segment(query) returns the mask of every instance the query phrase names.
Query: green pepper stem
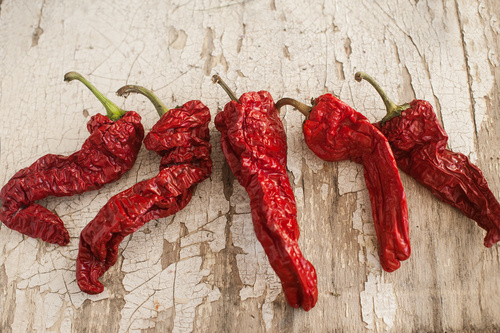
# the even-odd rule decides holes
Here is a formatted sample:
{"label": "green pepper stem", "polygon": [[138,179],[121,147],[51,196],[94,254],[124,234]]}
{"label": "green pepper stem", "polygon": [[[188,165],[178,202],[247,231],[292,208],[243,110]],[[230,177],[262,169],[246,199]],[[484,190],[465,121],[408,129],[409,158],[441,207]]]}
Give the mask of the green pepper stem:
{"label": "green pepper stem", "polygon": [[80,74],[76,72],[67,72],[64,77],[64,81],[69,82],[73,80],[77,80],[81,82],[96,96],[98,100],[102,103],[106,110],[106,114],[108,118],[114,121],[118,120],[125,115],[126,111],[121,109],[108,99]]}
{"label": "green pepper stem", "polygon": [[370,83],[376,90],[381,97],[386,107],[387,112],[385,117],[381,121],[382,125],[393,118],[401,115],[401,112],[409,108],[410,104],[406,103],[398,106],[393,101],[389,99],[387,95],[384,91],[379,85],[372,77],[365,73],[360,71],[355,74],[355,80],[359,82],[363,79]]}
{"label": "green pepper stem", "polygon": [[152,102],[160,117],[161,117],[170,110],[162,103],[162,102],[152,91],[145,88],[141,86],[133,85],[127,85],[122,87],[116,92],[118,96],[122,96],[126,97],[131,93],[136,93],[141,94],[148,98]]}
{"label": "green pepper stem", "polygon": [[294,99],[290,98],[283,98],[276,102],[276,107],[279,111],[282,106],[286,105],[290,105],[297,109],[299,111],[300,111],[307,119],[312,109],[313,108],[309,106]]}
{"label": "green pepper stem", "polygon": [[235,94],[234,93],[226,84],[220,77],[219,75],[213,75],[212,78],[213,83],[217,83],[218,84],[222,87],[232,100],[237,102],[239,101]]}

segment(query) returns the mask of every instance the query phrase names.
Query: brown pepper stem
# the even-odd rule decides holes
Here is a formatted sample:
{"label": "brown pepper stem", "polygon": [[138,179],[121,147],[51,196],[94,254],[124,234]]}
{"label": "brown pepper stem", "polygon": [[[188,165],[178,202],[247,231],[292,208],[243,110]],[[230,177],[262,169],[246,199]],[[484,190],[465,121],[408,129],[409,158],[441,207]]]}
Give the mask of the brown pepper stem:
{"label": "brown pepper stem", "polygon": [[407,103],[398,106],[388,98],[387,94],[384,91],[372,77],[365,73],[360,71],[355,74],[355,80],[359,82],[363,79],[370,83],[374,87],[381,97],[386,107],[387,112],[385,117],[381,121],[382,125],[393,118],[401,115],[401,112],[409,108],[411,104]]}
{"label": "brown pepper stem", "polygon": [[131,93],[137,93],[143,95],[149,99],[152,103],[157,111],[159,116],[161,117],[169,111],[169,110],[155,94],[150,90],[141,86],[133,85],[127,85],[120,88],[116,93],[118,96],[127,97]]}
{"label": "brown pepper stem", "polygon": [[220,77],[219,75],[213,75],[212,78],[213,83],[217,83],[218,84],[224,89],[231,99],[231,100],[239,102],[238,101],[238,99],[234,93],[226,84]]}
{"label": "brown pepper stem", "polygon": [[297,109],[299,111],[307,118],[309,115],[312,109],[313,108],[309,106],[294,99],[290,98],[283,98],[276,102],[276,107],[279,111],[282,106],[286,105],[290,105]]}
{"label": "brown pepper stem", "polygon": [[77,80],[83,83],[97,98],[104,106],[106,110],[106,114],[108,118],[114,121],[119,120],[127,112],[123,110],[117,106],[107,98],[79,73],[73,71],[65,74],[64,81],[69,82],[73,80]]}

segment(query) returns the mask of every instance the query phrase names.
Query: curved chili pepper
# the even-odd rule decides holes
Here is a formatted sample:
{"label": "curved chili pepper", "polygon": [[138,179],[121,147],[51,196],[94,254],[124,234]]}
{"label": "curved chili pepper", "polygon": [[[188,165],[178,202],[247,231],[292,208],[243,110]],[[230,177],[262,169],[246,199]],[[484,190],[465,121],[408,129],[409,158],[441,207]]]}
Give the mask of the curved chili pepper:
{"label": "curved chili pepper", "polygon": [[140,116],[135,112],[122,110],[105,97],[77,72],[69,72],[64,76],[65,81],[79,80],[90,89],[103,104],[107,112],[107,116],[100,114],[91,117],[87,125],[90,135],[84,143],[79,151],[67,156],[49,154],[42,157],[28,167],[18,171],[0,191],[0,200],[2,204],[0,211],[0,220],[8,227],[31,237],[40,238],[45,241],[61,245],[67,245],[69,241],[69,234],[59,216],[34,202],[49,196],[61,197],[74,195],[101,188],[106,184],[117,180],[126,172],[131,169],[136,159],[142,143],[144,132]]}
{"label": "curved chili pepper", "polygon": [[174,214],[184,208],[189,202],[197,184],[208,178],[212,171],[211,148],[209,131],[210,113],[209,109],[199,101],[189,101],[181,107],[168,110],[151,91],[139,86],[124,86],[117,92],[120,96],[133,92],[143,94],[153,102],[161,118],[153,127],[144,140],[145,147],[162,156],[159,174],[151,179],[140,182],[128,189],[112,197],[101,209],[96,216],[81,232],[76,268],[77,282],[81,290],[90,294],[103,292],[103,285],[98,279],[112,266],[116,263],[119,245],[126,236],[134,232],[150,220],[164,217]]}
{"label": "curved chili pepper", "polygon": [[380,263],[385,271],[392,272],[400,267],[400,262],[409,258],[411,251],[409,237],[408,215],[406,197],[399,175],[395,160],[387,140],[365,117],[331,94],[325,94],[316,99],[312,108],[294,100],[287,98],[282,99],[276,103],[278,109],[287,104],[292,105],[306,115],[303,131],[307,145],[317,156],[326,161],[352,160],[363,165],[366,185],[369,192],[375,228],[379,244]]}
{"label": "curved chili pepper", "polygon": [[387,115],[379,122],[374,124],[387,138],[393,151],[399,168],[427,188],[440,200],[458,209],[466,216],[476,221],[479,226],[487,231],[484,241],[485,247],[490,247],[500,240],[500,204],[491,191],[480,169],[472,163],[464,154],[452,152],[446,148],[448,137],[444,129],[439,122],[429,102],[422,100],[417,100],[398,106],[388,99],[387,95],[373,79],[365,73],[359,72],[354,76],[358,82],[364,79],[374,86],[383,99],[387,109]]}
{"label": "curved chili pepper", "polygon": [[233,100],[225,105],[224,111],[218,113],[215,119],[215,126],[221,133],[221,146],[227,162],[239,183],[245,188],[249,196],[254,230],[268,257],[271,265],[281,280],[286,299],[291,306],[296,308],[301,306],[307,311],[314,307],[318,297],[316,272],[312,264],[304,258],[298,246],[299,230],[297,222],[297,213],[295,200],[286,170],[287,156],[286,134],[273,100],[269,92],[265,91],[244,93],[238,100],[217,75],[212,79],[221,85]]}

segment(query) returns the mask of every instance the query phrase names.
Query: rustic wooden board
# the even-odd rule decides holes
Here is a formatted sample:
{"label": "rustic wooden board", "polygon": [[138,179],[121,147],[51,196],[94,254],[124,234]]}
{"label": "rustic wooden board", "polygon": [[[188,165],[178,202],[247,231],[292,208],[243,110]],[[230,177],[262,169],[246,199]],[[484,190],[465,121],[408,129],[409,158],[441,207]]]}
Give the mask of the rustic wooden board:
{"label": "rustic wooden board", "polygon": [[[239,94],[253,90],[269,90],[276,99],[287,95],[303,101],[331,91],[375,122],[384,115],[383,104],[368,83],[358,84],[352,77],[360,69],[373,75],[398,103],[416,98],[430,100],[449,135],[449,148],[467,154],[482,169],[495,196],[500,197],[500,115],[499,100],[500,4],[497,0],[317,1],[300,3],[291,1],[101,1],[69,2],[46,0],[0,0],[0,186],[16,172],[46,153],[69,154],[79,149],[87,136],[86,123],[90,116],[103,111],[98,101],[79,83],[63,83],[63,73],[75,69],[89,78],[101,91],[126,109],[138,110],[148,131],[157,120],[156,112],[143,97],[133,96],[124,101],[113,93],[124,84],[139,84],[154,90],[171,107],[198,98],[210,108],[213,117],[229,98],[209,80],[212,74],[219,73]],[[247,194],[234,179],[219,148],[220,133],[211,125],[214,171],[210,179],[200,185],[191,203],[175,216],[150,222],[122,243],[119,261],[102,279],[107,289],[100,295],[91,296],[81,293],[74,278],[79,232],[112,195],[156,174],[160,158],[143,149],[134,168],[120,180],[97,191],[69,198],[48,198],[41,203],[61,216],[71,234],[71,243],[63,248],[26,237],[1,225],[0,232],[0,332],[359,332],[460,331],[489,332],[500,331],[500,260],[498,244],[487,250],[482,243],[485,232],[454,209],[442,203],[405,174],[401,175],[408,199],[413,256],[391,274],[381,271],[368,196],[360,166],[351,162],[323,163],[308,150],[301,136],[302,115],[288,107],[282,114],[288,136],[288,168],[298,205],[302,252],[316,266],[320,299],[310,313],[287,306],[279,282],[253,232]]]}

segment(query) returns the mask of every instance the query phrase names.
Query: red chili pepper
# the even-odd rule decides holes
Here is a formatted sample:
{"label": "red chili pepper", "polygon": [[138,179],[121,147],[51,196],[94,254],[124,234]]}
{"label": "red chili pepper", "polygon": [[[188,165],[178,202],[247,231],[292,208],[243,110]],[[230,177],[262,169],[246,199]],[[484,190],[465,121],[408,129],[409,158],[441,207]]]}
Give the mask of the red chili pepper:
{"label": "red chili pepper", "polygon": [[301,306],[307,311],[314,307],[318,297],[316,272],[311,263],[304,258],[298,246],[299,230],[297,222],[297,213],[295,200],[286,170],[287,156],[286,134],[273,100],[269,92],[265,91],[244,93],[238,100],[217,75],[212,79],[221,85],[233,100],[226,105],[223,112],[218,113],[215,119],[215,126],[221,133],[221,146],[227,162],[239,183],[245,188],[249,196],[254,230],[266,253],[273,268],[281,281],[287,301],[291,306],[296,308]]}
{"label": "red chili pepper", "polygon": [[380,263],[385,271],[392,272],[400,267],[400,262],[409,258],[411,252],[409,238],[408,215],[406,197],[399,175],[395,160],[386,138],[362,115],[346,104],[331,94],[325,94],[316,99],[312,108],[289,98],[284,98],[277,102],[278,109],[287,104],[292,105],[306,115],[303,131],[306,143],[313,152],[323,160],[330,161],[352,160],[363,165],[365,181],[369,192],[375,228],[379,244]]}
{"label": "red chili pepper", "polygon": [[140,182],[111,198],[101,209],[96,216],[81,232],[76,274],[78,284],[81,290],[90,294],[103,292],[103,284],[97,280],[112,266],[116,263],[119,245],[126,236],[134,232],[150,220],[164,217],[174,214],[184,208],[189,202],[197,184],[208,178],[212,171],[211,148],[209,131],[210,113],[209,109],[199,101],[189,101],[181,107],[168,110],[151,91],[139,86],[124,86],[117,92],[120,96],[133,92],[143,94],[153,102],[161,118],[153,127],[144,140],[145,147],[162,156],[159,174],[153,178]]}
{"label": "red chili pepper", "polygon": [[101,188],[106,184],[117,180],[126,172],[131,169],[136,159],[142,143],[144,132],[140,116],[132,111],[127,112],[120,109],[92,86],[89,82],[76,72],[70,72],[65,75],[65,81],[79,80],[88,87],[103,104],[107,112],[107,116],[99,114],[92,117],[87,125],[90,136],[84,143],[79,151],[67,156],[49,154],[42,157],[28,167],[18,171],[0,191],[0,200],[2,204],[0,211],[0,220],[8,227],[31,237],[39,238],[50,243],[65,245],[69,243],[69,234],[59,216],[34,202],[49,196],[61,197],[74,195]]}
{"label": "red chili pepper", "polygon": [[458,209],[466,216],[476,221],[478,225],[488,232],[483,242],[486,247],[490,247],[500,240],[500,204],[489,188],[486,181],[479,168],[470,162],[467,156],[446,149],[448,137],[445,131],[439,122],[429,102],[422,100],[417,100],[398,106],[388,99],[387,95],[373,79],[365,73],[359,71],[355,76],[357,81],[366,80],[374,86],[383,99],[387,109],[387,115],[378,123],[373,124],[387,137],[395,156],[399,168],[430,190],[440,200]]}

